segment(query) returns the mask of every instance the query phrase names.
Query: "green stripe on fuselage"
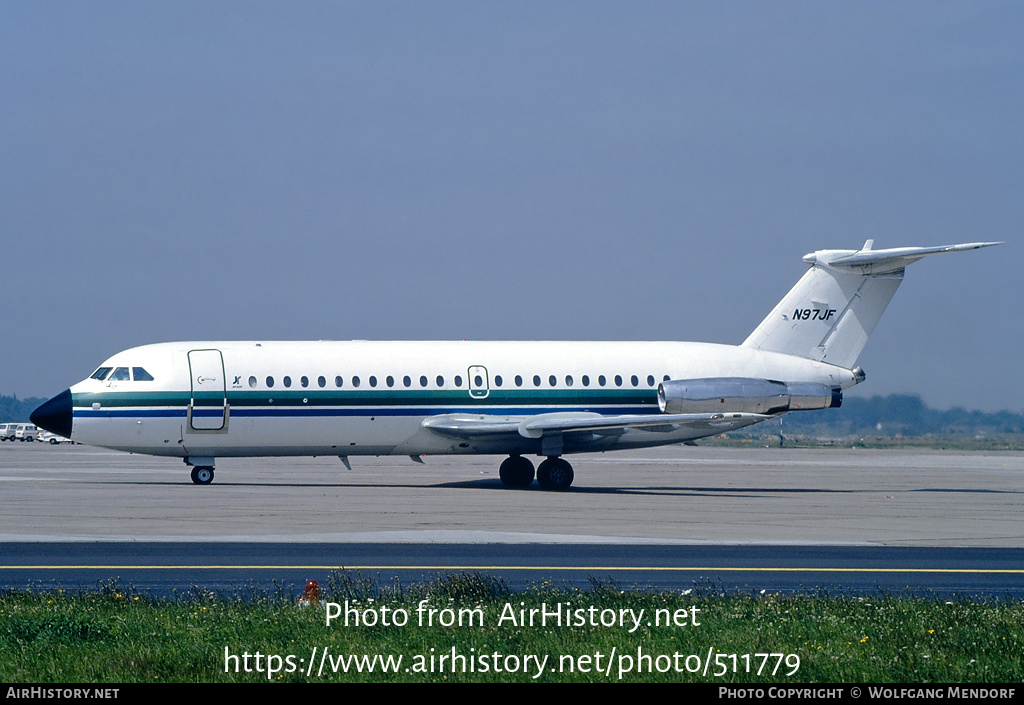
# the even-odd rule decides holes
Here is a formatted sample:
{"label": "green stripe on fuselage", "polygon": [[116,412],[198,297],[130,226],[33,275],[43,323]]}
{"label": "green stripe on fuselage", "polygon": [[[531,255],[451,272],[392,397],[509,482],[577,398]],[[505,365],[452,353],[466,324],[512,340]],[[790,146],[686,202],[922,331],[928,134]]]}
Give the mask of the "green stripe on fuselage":
{"label": "green stripe on fuselage", "polygon": [[[619,405],[636,406],[657,405],[657,394],[655,390],[611,389],[491,390],[487,397],[472,397],[467,390],[426,390],[385,389],[381,390],[304,390],[258,391],[228,390],[227,401],[232,407],[265,407],[270,405],[297,406],[523,406],[564,406]],[[192,396],[187,392],[137,392],[118,391],[99,393],[74,393],[74,406],[80,408],[100,403],[102,407],[186,407]],[[219,393],[202,395],[203,402],[220,401],[222,397]]]}

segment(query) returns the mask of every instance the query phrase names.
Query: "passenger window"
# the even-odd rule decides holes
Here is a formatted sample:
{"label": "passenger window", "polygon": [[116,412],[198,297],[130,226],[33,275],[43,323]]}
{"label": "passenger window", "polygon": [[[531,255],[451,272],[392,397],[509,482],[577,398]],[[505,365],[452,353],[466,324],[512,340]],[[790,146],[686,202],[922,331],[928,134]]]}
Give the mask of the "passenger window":
{"label": "passenger window", "polygon": [[411,378],[408,376],[404,376],[403,381],[404,386],[406,387],[410,387],[411,385]]}
{"label": "passenger window", "polygon": [[549,378],[549,384],[551,387],[555,387],[557,383],[557,379],[554,375],[550,375]]}
{"label": "passenger window", "polygon": [[615,384],[618,388],[622,386],[622,378],[620,375],[616,375],[614,379]]}
{"label": "passenger window", "polygon": [[443,376],[439,375],[436,378],[436,383],[438,387],[443,387],[444,385],[444,380]]}
{"label": "passenger window", "polygon": [[523,380],[521,376],[516,374],[515,379],[515,386],[517,387],[521,387],[523,382]]}
{"label": "passenger window", "polygon": [[652,386],[652,388],[655,384],[655,379],[653,375],[649,375],[647,379],[647,382],[648,386]]}
{"label": "passenger window", "polygon": [[586,387],[589,386],[590,380],[588,375],[583,375],[581,379],[582,384]]}
{"label": "passenger window", "polygon": [[254,376],[250,376],[248,380],[248,384],[250,388],[255,388],[257,385],[257,378]]}
{"label": "passenger window", "polygon": [[419,382],[420,382],[420,386],[425,388],[428,384],[428,380],[426,376],[421,376]]}
{"label": "passenger window", "polygon": [[495,386],[500,387],[502,386],[502,378],[499,374],[494,377]]}
{"label": "passenger window", "polygon": [[305,388],[308,387],[309,381],[307,376],[301,376],[300,381],[301,387]]}
{"label": "passenger window", "polygon": [[266,378],[266,385],[268,388],[272,388],[275,384],[274,379],[271,375]]}
{"label": "passenger window", "polygon": [[285,376],[283,379],[283,383],[286,388],[289,388],[291,385],[291,380],[290,376]]}
{"label": "passenger window", "polygon": [[663,378],[663,381],[668,381],[671,379],[669,375],[665,374]]}
{"label": "passenger window", "polygon": [[573,383],[573,379],[571,375],[567,375],[565,379],[566,386],[572,387]]}
{"label": "passenger window", "polygon": [[632,374],[631,378],[631,382],[634,387],[638,386],[639,382],[639,380],[637,376]]}
{"label": "passenger window", "polygon": [[606,386],[606,379],[604,375],[599,375],[598,380],[598,385],[602,387]]}
{"label": "passenger window", "polygon": [[454,379],[454,383],[456,387],[461,387],[462,383],[462,379],[460,375],[456,375]]}
{"label": "passenger window", "polygon": [[114,370],[112,375],[110,376],[109,381],[126,381],[130,380],[129,371],[127,367],[119,367]]}
{"label": "passenger window", "polygon": [[337,388],[341,388],[343,385],[343,379],[340,375],[335,377],[335,384]]}
{"label": "passenger window", "polygon": [[370,376],[369,379],[369,383],[372,388],[375,388],[377,384],[377,380],[375,376]]}
{"label": "passenger window", "polygon": [[324,376],[319,376],[317,382],[318,380],[318,386],[323,389],[326,385],[326,380]]}
{"label": "passenger window", "polygon": [[387,376],[386,379],[386,385],[391,389],[394,385],[394,380],[393,376]]}
{"label": "passenger window", "polygon": [[360,385],[360,378],[357,376],[353,376],[352,381],[352,386],[358,388]]}
{"label": "passenger window", "polygon": [[541,379],[539,375],[535,375],[533,378],[533,382],[535,387],[539,387],[541,384]]}
{"label": "passenger window", "polygon": [[93,374],[90,378],[102,381],[106,379],[107,375],[112,371],[113,367],[99,367]]}
{"label": "passenger window", "polygon": [[153,376],[148,373],[144,368],[140,367],[133,367],[132,370],[133,379],[136,381],[154,381]]}

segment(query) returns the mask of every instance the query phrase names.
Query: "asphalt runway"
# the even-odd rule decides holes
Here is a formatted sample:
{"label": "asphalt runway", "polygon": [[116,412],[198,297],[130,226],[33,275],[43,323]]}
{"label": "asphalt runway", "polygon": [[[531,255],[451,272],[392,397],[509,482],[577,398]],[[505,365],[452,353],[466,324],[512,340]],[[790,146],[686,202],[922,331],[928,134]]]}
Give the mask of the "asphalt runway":
{"label": "asphalt runway", "polygon": [[1,543],[0,584],[15,588],[93,589],[101,583],[158,595],[182,594],[197,586],[223,594],[245,596],[254,588],[267,593],[283,587],[295,598],[309,579],[327,587],[345,571],[358,582],[368,579],[381,588],[423,583],[456,573],[481,572],[499,578],[516,591],[543,584],[586,589],[598,584],[622,589],[705,590],[735,594],[782,593],[883,593],[948,596],[967,595],[989,598],[1024,597],[1024,549],[845,546],[730,546],[594,544],[401,544],[176,542],[97,542],[59,543]]}
{"label": "asphalt runway", "polygon": [[577,585],[597,581],[678,589],[709,584],[732,590],[868,590],[1018,595],[1024,582],[1024,453],[674,447],[632,452],[572,456],[577,481],[568,493],[504,489],[497,477],[498,457],[428,457],[422,466],[404,457],[353,458],[351,472],[336,458],[219,459],[214,484],[195,487],[180,461],[118,453],[81,446],[0,443],[0,543],[0,586],[55,584],[74,588],[114,577],[156,592],[196,584],[222,589],[326,579],[334,568],[355,568],[381,581],[426,579],[451,570],[486,570],[516,585],[560,581]]}

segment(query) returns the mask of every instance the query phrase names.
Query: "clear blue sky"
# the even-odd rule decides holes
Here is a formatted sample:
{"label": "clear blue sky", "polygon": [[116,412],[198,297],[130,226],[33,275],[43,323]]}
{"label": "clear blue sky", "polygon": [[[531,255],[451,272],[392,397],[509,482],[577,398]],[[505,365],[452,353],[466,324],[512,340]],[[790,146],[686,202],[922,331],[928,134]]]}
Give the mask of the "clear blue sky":
{"label": "clear blue sky", "polygon": [[179,339],[669,339],[740,343],[804,271],[801,256],[818,248],[856,248],[872,237],[878,247],[1006,240],[1000,248],[932,258],[914,265],[860,360],[869,377],[855,394],[920,393],[931,406],[1023,410],[1024,402],[1022,295],[1024,196],[1024,4],[1013,2],[251,2],[1,2],[0,7],[0,302],[0,393],[49,397],[89,374],[108,355],[133,345]]}

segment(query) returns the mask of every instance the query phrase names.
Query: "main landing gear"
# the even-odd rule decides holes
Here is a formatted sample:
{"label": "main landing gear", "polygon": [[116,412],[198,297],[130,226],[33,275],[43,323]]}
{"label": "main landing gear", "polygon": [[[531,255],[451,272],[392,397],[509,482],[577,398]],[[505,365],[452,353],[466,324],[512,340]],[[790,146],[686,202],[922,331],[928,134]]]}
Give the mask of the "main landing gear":
{"label": "main landing gear", "polygon": [[[571,464],[557,455],[542,461],[536,472],[536,478],[539,485],[545,490],[560,491],[568,489],[573,482],[574,474]],[[507,488],[520,489],[528,487],[532,484],[534,477],[534,467],[530,460],[518,455],[513,455],[501,463],[498,476]]]}
{"label": "main landing gear", "polygon": [[191,473],[192,482],[198,485],[206,485],[212,483],[214,476],[214,468],[206,466],[197,466],[192,468]]}
{"label": "main landing gear", "polygon": [[513,455],[501,463],[499,470],[499,476],[503,484],[508,488],[519,489],[525,488],[532,484],[534,477],[534,467],[530,460],[517,455]]}
{"label": "main landing gear", "polygon": [[539,465],[537,472],[537,480],[539,485],[546,490],[560,491],[568,489],[572,484],[574,477],[573,468],[569,462],[560,457],[549,457]]}

